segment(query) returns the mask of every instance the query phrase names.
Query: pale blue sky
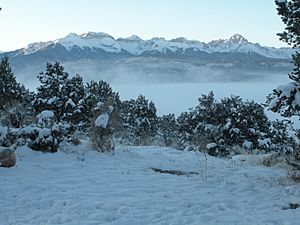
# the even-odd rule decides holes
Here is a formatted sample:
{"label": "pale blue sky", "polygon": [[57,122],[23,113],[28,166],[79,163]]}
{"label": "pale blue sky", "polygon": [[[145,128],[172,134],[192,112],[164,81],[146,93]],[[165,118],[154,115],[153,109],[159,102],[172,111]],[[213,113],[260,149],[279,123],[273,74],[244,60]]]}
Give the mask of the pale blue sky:
{"label": "pale blue sky", "polygon": [[63,37],[72,32],[80,34],[90,31],[109,33],[116,38],[129,36],[135,34],[144,39],[149,39],[153,37],[164,37],[168,39],[183,36],[189,39],[195,39],[206,42],[214,39],[227,38],[236,33],[240,33],[252,42],[258,42],[263,45],[279,47],[286,45],[278,40],[276,33],[283,31],[283,25],[276,11],[274,0],[148,0],[0,0],[1,11],[0,12],[0,33],[1,37],[0,50],[12,50],[23,47],[32,42],[54,40]]}

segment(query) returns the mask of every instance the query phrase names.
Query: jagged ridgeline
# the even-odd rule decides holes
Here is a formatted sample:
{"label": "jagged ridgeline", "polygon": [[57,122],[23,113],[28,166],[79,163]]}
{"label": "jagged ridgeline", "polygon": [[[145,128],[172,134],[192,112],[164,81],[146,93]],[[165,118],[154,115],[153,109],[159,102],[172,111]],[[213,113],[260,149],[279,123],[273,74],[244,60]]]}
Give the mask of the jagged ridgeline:
{"label": "jagged ridgeline", "polygon": [[136,36],[116,39],[109,34],[90,32],[80,35],[72,33],[63,38],[53,41],[33,43],[24,48],[4,53],[10,57],[11,64],[18,79],[36,87],[38,83],[32,84],[33,75],[42,70],[45,63],[59,61],[71,74],[81,73],[86,81],[102,79],[112,83],[137,82],[167,82],[224,81],[237,81],[261,79],[271,74],[286,74],[291,68],[290,59],[294,50],[290,48],[281,48],[265,47],[249,41],[238,33],[229,38],[217,40],[206,43],[195,40],[188,40],[182,37],[170,40],[162,38],[153,38],[149,40],[144,40]]}

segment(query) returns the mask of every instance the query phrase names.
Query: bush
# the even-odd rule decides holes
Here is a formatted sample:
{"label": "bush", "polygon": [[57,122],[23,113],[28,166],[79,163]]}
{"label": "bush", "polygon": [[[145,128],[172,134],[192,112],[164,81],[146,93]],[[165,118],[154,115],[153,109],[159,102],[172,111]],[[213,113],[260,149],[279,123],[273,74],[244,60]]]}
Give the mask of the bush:
{"label": "bush", "polygon": [[0,124],[0,146],[5,147],[10,147],[15,143],[16,137],[15,132],[14,134],[13,130],[6,126],[1,126]]}
{"label": "bush", "polygon": [[36,126],[27,127],[27,128],[20,130],[19,134],[20,134],[24,141],[27,142],[28,146],[34,150],[38,151],[47,152],[57,152],[59,144],[63,139],[62,139],[64,127],[55,121],[55,117],[53,112],[49,110],[45,110],[36,116],[37,120],[36,122]]}
{"label": "bush", "polygon": [[7,107],[6,106],[0,114],[1,125],[14,128],[19,128],[23,126],[26,112],[25,111],[24,107],[19,103],[17,102],[11,103],[11,106]]}
{"label": "bush", "polygon": [[104,104],[102,103],[98,103],[97,106],[94,111],[95,115],[99,116],[95,116],[92,125],[91,136],[91,140],[93,145],[97,151],[104,152],[114,152],[115,144],[114,146],[113,137],[113,130],[111,129],[111,125],[113,122],[113,117],[111,118],[110,116],[113,111],[113,107],[109,105],[108,101]]}
{"label": "bush", "polygon": [[48,152],[57,152],[58,148],[58,140],[56,137],[55,130],[47,128],[42,128],[37,130],[39,132],[34,135],[35,139],[30,143],[27,145],[32,149],[37,151]]}
{"label": "bush", "polygon": [[[300,181],[300,145],[298,142],[298,144],[294,146],[293,150],[291,155],[286,158],[286,160],[287,164],[291,166],[292,170],[291,172],[292,174],[292,178],[297,181]],[[296,135],[300,140],[300,130],[298,130],[296,131]]]}
{"label": "bush", "polygon": [[258,149],[266,151],[271,150],[272,145],[272,141],[276,139],[277,135],[286,135],[286,130],[282,131],[278,123],[273,125],[272,133],[270,129],[270,123],[266,115],[265,115],[263,106],[252,101],[243,101],[239,96],[232,96],[228,98],[224,98],[219,101],[215,100],[213,92],[211,92],[207,95],[202,95],[199,99],[199,104],[189,112],[182,113],[178,118],[179,130],[187,143],[191,145],[196,145],[198,149],[206,149],[208,144],[212,143],[216,144],[214,148],[207,148],[212,155],[219,156],[223,156],[230,155],[233,147],[238,148],[236,147],[247,149]]}

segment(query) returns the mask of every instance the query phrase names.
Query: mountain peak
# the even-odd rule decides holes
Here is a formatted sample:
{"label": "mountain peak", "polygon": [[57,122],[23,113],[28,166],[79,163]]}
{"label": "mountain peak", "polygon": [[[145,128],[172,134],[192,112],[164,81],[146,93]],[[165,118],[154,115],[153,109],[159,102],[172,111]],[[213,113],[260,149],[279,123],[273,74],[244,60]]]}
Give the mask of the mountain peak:
{"label": "mountain peak", "polygon": [[249,41],[241,35],[239,34],[235,34],[229,38],[228,41],[229,42],[239,43],[241,44],[246,43]]}
{"label": "mountain peak", "polygon": [[184,37],[180,37],[170,40],[171,42],[175,42],[184,43],[189,41]]}
{"label": "mountain peak", "polygon": [[126,40],[135,41],[143,41],[141,38],[136,35],[132,35],[129,37],[125,38]]}
{"label": "mountain peak", "polygon": [[79,34],[80,38],[86,39],[99,38],[106,38],[104,37],[114,39],[112,36],[103,32],[88,32],[86,33],[80,35]]}
{"label": "mountain peak", "polygon": [[75,33],[70,33],[64,38],[74,37],[78,37],[79,36]]}
{"label": "mountain peak", "polygon": [[153,37],[153,38],[149,40],[151,41],[166,41],[166,39],[162,37]]}

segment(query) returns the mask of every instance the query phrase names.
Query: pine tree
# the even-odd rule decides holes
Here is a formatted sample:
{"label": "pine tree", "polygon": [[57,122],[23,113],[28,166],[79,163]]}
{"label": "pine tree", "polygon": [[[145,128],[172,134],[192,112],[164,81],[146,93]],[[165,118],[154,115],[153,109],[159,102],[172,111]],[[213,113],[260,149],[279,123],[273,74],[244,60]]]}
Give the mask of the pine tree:
{"label": "pine tree", "polygon": [[78,126],[79,124],[84,122],[83,114],[84,106],[85,88],[84,86],[82,77],[80,75],[76,74],[75,76],[67,80],[65,84],[64,91],[64,96],[66,97],[65,110],[63,117],[63,120],[75,126]]}
{"label": "pine tree", "polygon": [[158,134],[159,136],[162,140],[166,147],[167,146],[172,146],[177,147],[179,135],[178,128],[179,128],[174,114],[168,114],[167,115],[163,115],[163,116],[158,118]]}
{"label": "pine tree", "polygon": [[[292,115],[300,116],[300,54],[297,50],[292,56],[292,60],[294,65],[293,71],[289,74],[289,78],[293,81],[286,85],[282,85],[272,91],[274,92],[267,97],[267,102],[269,105],[270,110],[280,113],[282,116],[289,117],[294,116]],[[292,46],[293,48],[298,49],[300,46],[300,0],[275,0],[277,7],[277,11],[285,25],[285,29],[283,32],[278,34],[281,40]],[[293,166],[296,170],[300,171],[300,146],[294,149],[294,158],[287,160],[289,164]]]}
{"label": "pine tree", "polygon": [[269,128],[270,124],[264,110],[263,106],[253,101],[244,101],[238,96],[232,96],[228,98],[223,98],[219,104],[217,117],[221,119],[219,124],[222,124],[223,136],[224,141],[228,144],[232,145],[236,144],[242,146],[245,141],[251,142],[252,148],[260,148],[260,140],[264,140],[269,132]]}
{"label": "pine tree", "polygon": [[157,122],[156,108],[153,102],[146,99],[144,95],[139,95],[138,98],[123,102],[122,110],[121,115],[122,113],[123,124],[125,129],[127,133],[126,135],[132,138],[136,145],[147,145],[151,144],[153,138],[157,133]]}
{"label": "pine tree", "polygon": [[86,96],[85,98],[86,114],[89,118],[93,116],[93,112],[92,109],[96,106],[98,102],[106,102],[108,101],[117,103],[115,104],[120,104],[119,95],[113,91],[110,85],[106,82],[102,80],[98,82],[92,81],[86,84],[85,89]]}
{"label": "pine tree", "polygon": [[[269,136],[269,122],[267,117],[264,112],[264,109],[259,103],[244,101],[238,96],[232,96],[228,98],[224,98],[217,102],[212,91],[207,95],[202,95],[198,100],[199,102],[197,106],[189,112],[182,113],[178,118],[179,130],[187,143],[203,151],[210,144],[216,147],[211,151],[209,153],[216,156],[225,156],[231,153],[231,148],[235,146],[243,147],[245,142],[251,145],[252,148],[263,148],[261,143],[267,143]],[[269,147],[270,145],[265,146]]]}
{"label": "pine tree", "polygon": [[220,119],[218,115],[220,112],[217,108],[218,104],[214,97],[214,93],[210,91],[208,95],[202,94],[198,99],[198,105],[193,109],[189,112],[184,112],[178,117],[179,129],[183,138],[183,141],[191,145],[195,145],[199,148],[204,149],[208,143],[214,142],[218,139],[219,133],[217,130],[219,129],[217,125],[219,124],[218,120]]}
{"label": "pine tree", "polygon": [[16,78],[15,78],[10,66],[8,56],[7,58],[6,56],[2,58],[0,65],[0,110],[2,110],[6,107],[8,107],[13,103],[16,101],[21,101],[22,99],[22,94],[21,87],[19,83],[17,83]]}
{"label": "pine tree", "polygon": [[[300,44],[300,4],[299,0],[275,0],[275,2],[277,6],[278,15],[280,15],[283,22],[286,26],[284,32],[278,34],[281,40],[292,46],[294,48],[299,48]],[[290,79],[291,79],[298,82],[300,81],[300,56],[299,52],[297,52],[292,56],[293,58],[294,67],[293,71],[289,74]]]}
{"label": "pine tree", "polygon": [[[289,117],[295,115],[300,115],[300,55],[297,50],[292,56],[294,66],[293,71],[289,74],[289,78],[293,81],[287,85],[283,85],[273,90],[273,93],[267,97],[267,102],[269,105],[270,110],[280,113],[282,116]],[[281,40],[292,46],[292,47],[296,49],[300,47],[300,4],[299,0],[275,0],[277,7],[277,11],[281,18],[283,22],[286,26],[284,32],[278,34]]]}
{"label": "pine tree", "polygon": [[100,103],[106,104],[110,105],[114,109],[110,115],[110,119],[111,129],[114,133],[118,131],[122,128],[120,115],[121,101],[118,93],[114,92],[111,87],[108,83],[102,80],[98,82],[92,81],[91,82],[86,84],[85,89],[85,97],[83,101],[83,113],[86,123],[89,124],[94,116],[95,112],[95,109],[97,109],[97,105]]}
{"label": "pine tree", "polygon": [[36,98],[34,102],[34,107],[37,113],[39,113],[45,110],[51,110],[53,111],[58,122],[60,122],[64,115],[66,107],[66,103],[68,99],[65,95],[66,91],[65,92],[66,83],[68,79],[68,74],[60,64],[58,61],[53,64],[47,62],[46,69],[46,73],[42,72],[37,76],[41,84],[38,88]]}
{"label": "pine tree", "polygon": [[296,142],[290,131],[293,130],[292,126],[292,122],[289,120],[276,120],[271,122],[270,131],[270,135],[272,143],[272,149],[278,152],[285,154],[291,154],[295,148],[296,146]]}

